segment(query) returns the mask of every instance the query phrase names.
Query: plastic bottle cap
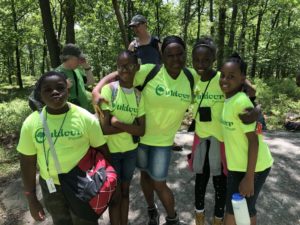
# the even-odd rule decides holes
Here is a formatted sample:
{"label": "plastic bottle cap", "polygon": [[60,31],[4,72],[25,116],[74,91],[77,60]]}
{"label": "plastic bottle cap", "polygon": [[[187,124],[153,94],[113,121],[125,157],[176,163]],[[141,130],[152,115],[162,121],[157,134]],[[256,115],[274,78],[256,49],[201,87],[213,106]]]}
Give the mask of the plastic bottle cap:
{"label": "plastic bottle cap", "polygon": [[234,193],[232,196],[232,200],[239,201],[243,200],[245,198],[239,193]]}

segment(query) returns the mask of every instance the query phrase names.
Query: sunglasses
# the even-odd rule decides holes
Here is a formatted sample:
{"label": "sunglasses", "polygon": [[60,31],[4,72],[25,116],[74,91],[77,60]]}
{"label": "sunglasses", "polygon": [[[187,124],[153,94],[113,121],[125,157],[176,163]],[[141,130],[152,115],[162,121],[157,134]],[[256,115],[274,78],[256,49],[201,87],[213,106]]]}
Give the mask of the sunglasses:
{"label": "sunglasses", "polygon": [[126,71],[132,71],[135,67],[137,65],[133,64],[126,64],[128,65],[117,66],[117,70],[121,72],[125,70]]}

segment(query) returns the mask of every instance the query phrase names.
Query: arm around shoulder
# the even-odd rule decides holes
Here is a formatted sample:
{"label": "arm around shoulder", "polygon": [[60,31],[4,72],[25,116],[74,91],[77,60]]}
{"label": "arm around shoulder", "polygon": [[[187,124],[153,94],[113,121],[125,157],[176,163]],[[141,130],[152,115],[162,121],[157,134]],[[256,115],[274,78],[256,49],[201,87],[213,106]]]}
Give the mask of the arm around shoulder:
{"label": "arm around shoulder", "polygon": [[100,94],[101,90],[105,85],[114,81],[117,80],[118,74],[118,73],[119,72],[115,71],[111,73],[102,78],[94,88],[92,92],[93,103],[95,104],[99,104],[99,103],[104,100]]}

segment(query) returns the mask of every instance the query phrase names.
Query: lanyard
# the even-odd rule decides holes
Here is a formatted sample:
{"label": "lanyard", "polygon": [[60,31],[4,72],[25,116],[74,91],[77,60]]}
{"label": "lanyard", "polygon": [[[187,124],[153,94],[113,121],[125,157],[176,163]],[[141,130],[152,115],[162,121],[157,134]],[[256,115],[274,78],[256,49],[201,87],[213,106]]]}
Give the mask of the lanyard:
{"label": "lanyard", "polygon": [[[48,149],[46,153],[45,144],[45,139],[43,142],[43,149],[46,163],[48,174],[49,172],[49,160],[50,146]],[[65,114],[65,115],[59,129],[57,137],[55,137],[54,144],[54,146],[56,142],[61,131],[67,115],[68,111]],[[46,119],[45,119],[47,122],[47,110],[46,113]],[[43,128],[44,134],[45,132],[44,128],[45,130],[44,126]]]}

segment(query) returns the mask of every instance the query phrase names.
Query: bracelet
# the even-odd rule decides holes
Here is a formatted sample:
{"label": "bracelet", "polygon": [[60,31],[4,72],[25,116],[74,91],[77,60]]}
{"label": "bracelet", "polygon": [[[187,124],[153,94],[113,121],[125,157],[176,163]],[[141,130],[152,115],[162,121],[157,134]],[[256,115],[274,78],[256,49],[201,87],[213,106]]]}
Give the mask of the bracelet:
{"label": "bracelet", "polygon": [[23,192],[25,196],[29,196],[36,193],[36,192],[35,188],[33,191],[25,191]]}
{"label": "bracelet", "polygon": [[89,68],[85,68],[83,69],[87,71],[92,69],[90,68],[92,67],[87,67]]}

